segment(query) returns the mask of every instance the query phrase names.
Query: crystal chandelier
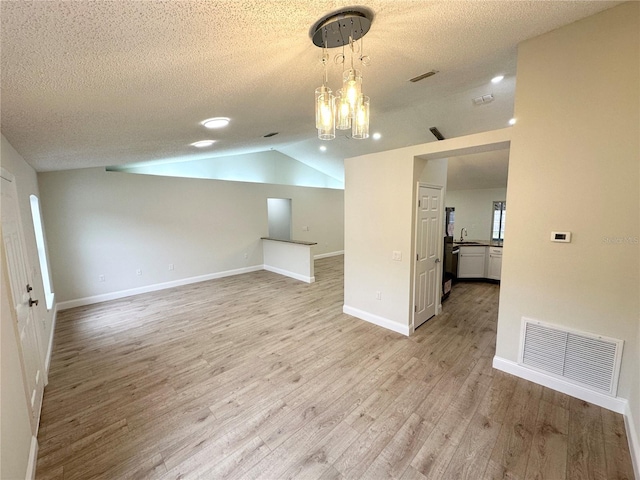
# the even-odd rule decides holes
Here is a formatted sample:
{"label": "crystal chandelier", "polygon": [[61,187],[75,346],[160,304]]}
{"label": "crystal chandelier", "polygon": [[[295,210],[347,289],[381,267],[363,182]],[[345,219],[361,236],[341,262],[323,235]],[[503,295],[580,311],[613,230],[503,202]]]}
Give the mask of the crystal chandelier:
{"label": "crystal chandelier", "polygon": [[[335,130],[351,130],[351,138],[364,139],[369,138],[369,118],[370,98],[362,93],[362,72],[354,67],[354,55],[366,67],[370,62],[369,57],[363,53],[363,37],[369,30],[372,19],[371,13],[363,9],[349,8],[349,9],[333,13],[319,21],[313,29],[312,39],[314,44],[322,49],[323,79],[322,86],[315,90],[315,113],[318,138],[322,140],[331,140],[335,138]],[[342,87],[334,95],[331,89],[327,87],[329,56],[326,49],[342,47],[342,53],[335,55],[334,62],[346,66],[345,46],[349,49],[350,65],[343,70]]]}

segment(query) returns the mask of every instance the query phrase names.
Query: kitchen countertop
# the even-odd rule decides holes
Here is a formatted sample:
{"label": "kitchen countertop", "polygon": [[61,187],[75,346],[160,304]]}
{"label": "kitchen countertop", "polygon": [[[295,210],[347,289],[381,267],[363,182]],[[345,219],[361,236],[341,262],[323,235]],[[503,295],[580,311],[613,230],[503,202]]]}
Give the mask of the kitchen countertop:
{"label": "kitchen countertop", "polygon": [[261,237],[261,240],[267,240],[279,242],[289,243],[303,245],[310,246],[317,245],[317,242],[302,241],[300,240],[283,239],[270,237]]}
{"label": "kitchen countertop", "polygon": [[484,246],[499,247],[503,247],[503,241],[476,240],[466,240],[463,242],[455,241],[452,243],[456,246]]}

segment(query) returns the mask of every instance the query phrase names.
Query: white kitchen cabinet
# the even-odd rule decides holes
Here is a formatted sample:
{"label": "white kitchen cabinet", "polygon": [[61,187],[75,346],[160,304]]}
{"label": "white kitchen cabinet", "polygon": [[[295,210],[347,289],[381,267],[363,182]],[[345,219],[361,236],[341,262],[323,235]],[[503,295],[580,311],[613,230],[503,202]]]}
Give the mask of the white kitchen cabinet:
{"label": "white kitchen cabinet", "polygon": [[486,278],[485,269],[487,246],[460,246],[458,269],[458,278]]}
{"label": "white kitchen cabinet", "polygon": [[489,253],[487,278],[495,280],[501,280],[502,253],[502,248],[498,247],[488,247]]}

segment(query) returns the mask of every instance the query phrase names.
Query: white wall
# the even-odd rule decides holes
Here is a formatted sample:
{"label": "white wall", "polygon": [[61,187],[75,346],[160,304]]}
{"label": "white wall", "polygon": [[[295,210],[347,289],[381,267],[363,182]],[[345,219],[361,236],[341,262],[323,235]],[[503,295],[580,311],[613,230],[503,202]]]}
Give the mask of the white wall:
{"label": "white wall", "polygon": [[[41,202],[58,302],[81,299],[194,277],[263,265],[260,238],[267,235],[267,197],[292,198],[294,239],[318,242],[313,253],[320,254],[343,250],[343,191],[328,189],[127,174],[95,168],[57,172],[40,173]],[[99,282],[99,274],[105,276],[105,282]],[[308,226],[310,231],[302,231],[302,226]],[[169,271],[169,264],[174,264],[174,270]],[[135,272],[139,269],[143,272],[139,277]]]}
{"label": "white wall", "polygon": [[[631,401],[636,431],[640,431],[640,400],[636,394],[640,380],[638,333],[640,262],[638,239],[640,235],[640,20],[640,3],[629,2],[523,43],[519,46],[515,111],[517,120],[512,137],[507,198],[509,214],[504,252],[496,355],[511,361],[517,360],[521,320],[524,316],[584,331],[625,340],[618,395]],[[550,243],[551,230],[565,230],[573,232],[572,244]]]}
{"label": "white wall", "polygon": [[273,272],[288,276],[307,283],[311,283],[315,282],[314,256],[314,245],[304,244],[296,242],[282,241],[276,241],[264,239],[262,241],[264,260],[264,269]]}
{"label": "white wall", "polygon": [[275,150],[210,158],[203,154],[198,155],[203,159],[196,160],[173,162],[167,162],[109,167],[109,170],[143,174],[176,177],[194,178],[290,185],[314,187],[343,189],[344,183],[288,156]]}
{"label": "white wall", "polygon": [[492,189],[453,190],[447,190],[446,199],[446,207],[455,207],[455,233],[454,238],[459,239],[461,228],[466,228],[468,235],[465,239],[472,240],[490,240],[492,235],[493,201],[506,201],[506,188],[496,188]]}
{"label": "white wall", "polygon": [[[2,324],[0,332],[2,348],[1,396],[2,406],[1,435],[1,454],[2,464],[0,472],[0,478],[24,478],[27,471],[31,434],[31,430],[21,368],[18,353],[18,347],[11,315],[7,284],[5,281],[7,273],[3,257],[2,268]],[[54,309],[47,311],[44,300],[44,290],[41,277],[34,231],[30,208],[30,195],[40,196],[35,172],[9,143],[6,138],[1,136],[0,163],[7,170],[14,175],[17,189],[21,220],[24,231],[29,277],[33,287],[32,298],[43,299],[35,309],[35,313],[44,347],[50,346],[55,318]],[[47,352],[43,350],[41,358],[46,358]]]}

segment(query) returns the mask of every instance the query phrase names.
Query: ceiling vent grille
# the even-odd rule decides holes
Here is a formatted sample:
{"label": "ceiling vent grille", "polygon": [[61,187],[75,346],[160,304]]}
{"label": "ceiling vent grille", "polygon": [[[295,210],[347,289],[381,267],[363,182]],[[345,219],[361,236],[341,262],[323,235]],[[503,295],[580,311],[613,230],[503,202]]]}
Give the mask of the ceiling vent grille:
{"label": "ceiling vent grille", "polygon": [[436,70],[432,70],[430,71],[412,78],[408,81],[415,83],[421,80],[425,79],[434,75],[439,72]]}
{"label": "ceiling vent grille", "polygon": [[523,318],[523,332],[519,360],[521,364],[585,387],[598,392],[616,396],[617,387],[623,344],[622,340],[614,339],[565,329],[529,319]]}

